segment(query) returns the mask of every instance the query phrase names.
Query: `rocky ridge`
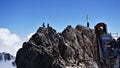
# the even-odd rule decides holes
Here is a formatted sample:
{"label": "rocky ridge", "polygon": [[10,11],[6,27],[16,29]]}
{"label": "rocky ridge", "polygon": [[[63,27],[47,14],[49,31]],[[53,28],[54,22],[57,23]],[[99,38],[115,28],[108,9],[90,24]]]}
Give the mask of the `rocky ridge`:
{"label": "rocky ridge", "polygon": [[95,60],[96,55],[95,52],[96,52],[95,45],[96,45],[95,41],[95,37],[94,30],[90,29],[90,28],[79,25],[77,25],[74,29],[72,26],[68,25],[61,33],[57,33],[55,29],[54,29],[50,26],[46,27],[44,26],[39,28],[35,34],[30,38],[28,42],[24,42],[22,47],[17,53],[16,60],[15,60],[17,67],[18,68],[65,68],[78,66],[80,68],[80,67],[89,68],[97,68],[97,64]]}
{"label": "rocky ridge", "polygon": [[8,53],[4,52],[0,52],[0,68],[15,68],[16,66],[15,61],[15,57]]}
{"label": "rocky ridge", "polygon": [[15,57],[8,53],[4,52],[0,53],[0,61],[9,61],[15,59]]}

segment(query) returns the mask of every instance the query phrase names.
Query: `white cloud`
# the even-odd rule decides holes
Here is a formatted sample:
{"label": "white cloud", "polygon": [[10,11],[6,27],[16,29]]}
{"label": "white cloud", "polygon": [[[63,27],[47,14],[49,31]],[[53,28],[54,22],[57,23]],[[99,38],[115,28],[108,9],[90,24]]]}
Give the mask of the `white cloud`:
{"label": "white cloud", "polygon": [[15,56],[17,51],[18,51],[19,48],[21,48],[23,42],[20,37],[15,34],[11,33],[7,28],[0,28],[0,52],[6,52],[12,54],[14,56]]}
{"label": "white cloud", "polygon": [[0,61],[0,68],[16,68],[16,66],[14,66],[13,67],[12,62],[16,60],[11,60],[9,61]]}
{"label": "white cloud", "polygon": [[34,33],[30,33],[27,37],[27,39],[30,39]]}

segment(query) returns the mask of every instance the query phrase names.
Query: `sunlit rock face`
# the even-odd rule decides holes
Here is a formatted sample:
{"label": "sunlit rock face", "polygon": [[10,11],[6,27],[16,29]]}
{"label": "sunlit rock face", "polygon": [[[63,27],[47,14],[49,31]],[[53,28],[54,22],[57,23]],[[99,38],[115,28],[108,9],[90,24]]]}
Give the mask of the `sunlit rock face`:
{"label": "sunlit rock face", "polygon": [[97,64],[95,60],[94,59],[96,56],[96,49],[93,47],[96,45],[95,41],[95,37],[94,30],[90,29],[90,28],[79,25],[77,25],[74,29],[73,27],[69,25],[61,33],[57,33],[55,29],[54,30],[51,26],[45,27],[40,27],[37,31],[29,40],[30,41],[24,42],[22,47],[17,53],[16,60],[15,60],[17,67],[18,68],[61,68],[76,67],[76,66],[80,68],[81,67],[83,66],[85,68],[97,68]]}

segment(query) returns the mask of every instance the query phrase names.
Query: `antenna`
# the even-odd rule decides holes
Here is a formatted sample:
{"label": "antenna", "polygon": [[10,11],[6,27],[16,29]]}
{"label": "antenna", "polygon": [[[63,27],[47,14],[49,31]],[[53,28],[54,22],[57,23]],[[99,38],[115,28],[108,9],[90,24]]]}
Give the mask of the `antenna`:
{"label": "antenna", "polygon": [[88,17],[88,13],[86,16],[87,26],[88,28],[89,26]]}
{"label": "antenna", "polygon": [[88,24],[88,13],[86,16],[86,21]]}

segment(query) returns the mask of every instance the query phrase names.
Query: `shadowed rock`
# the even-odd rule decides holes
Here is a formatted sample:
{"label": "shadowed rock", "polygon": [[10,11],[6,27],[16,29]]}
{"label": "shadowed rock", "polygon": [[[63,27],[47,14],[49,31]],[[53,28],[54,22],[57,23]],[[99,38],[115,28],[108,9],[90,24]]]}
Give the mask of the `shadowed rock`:
{"label": "shadowed rock", "polygon": [[[15,60],[17,67],[18,68],[65,68],[66,66],[70,66],[79,65],[79,62],[84,60],[84,59],[88,60],[92,58],[92,59],[95,58],[94,54],[95,50],[96,49],[92,48],[96,43],[95,44],[95,39],[94,30],[90,29],[91,28],[80,26],[82,25],[77,25],[76,28],[73,28],[73,27],[69,25],[62,33],[57,33],[56,30],[51,27],[52,26],[46,27],[40,27],[34,35],[30,38],[28,42],[24,42],[23,45],[23,46],[17,53],[16,60]],[[84,64],[89,66],[89,61],[86,61]],[[92,62],[96,63],[95,61]]]}

